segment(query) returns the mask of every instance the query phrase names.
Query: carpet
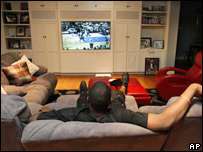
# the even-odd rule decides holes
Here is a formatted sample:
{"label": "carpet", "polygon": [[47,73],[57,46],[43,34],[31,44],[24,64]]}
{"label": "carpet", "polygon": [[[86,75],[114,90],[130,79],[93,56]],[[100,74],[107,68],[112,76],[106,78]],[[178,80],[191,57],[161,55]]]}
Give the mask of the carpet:
{"label": "carpet", "polygon": [[151,104],[149,105],[160,105],[158,106],[166,105],[167,101],[163,100],[159,95],[156,89],[157,88],[147,88],[146,90],[149,94],[151,97]]}

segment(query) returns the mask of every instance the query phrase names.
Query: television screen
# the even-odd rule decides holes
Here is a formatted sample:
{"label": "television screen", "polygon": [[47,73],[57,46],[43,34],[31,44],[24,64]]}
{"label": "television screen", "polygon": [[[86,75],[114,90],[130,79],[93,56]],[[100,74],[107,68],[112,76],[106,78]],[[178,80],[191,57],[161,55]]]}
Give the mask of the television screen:
{"label": "television screen", "polygon": [[96,49],[105,50],[110,49],[110,42],[111,29],[110,22],[97,22],[99,21],[93,22],[73,22],[63,21],[61,22],[63,50],[98,50]]}

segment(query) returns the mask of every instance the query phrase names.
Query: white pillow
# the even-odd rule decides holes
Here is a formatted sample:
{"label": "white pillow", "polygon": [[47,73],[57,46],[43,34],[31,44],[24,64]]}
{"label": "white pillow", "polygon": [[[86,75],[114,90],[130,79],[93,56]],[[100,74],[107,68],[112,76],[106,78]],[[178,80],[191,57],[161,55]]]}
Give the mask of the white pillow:
{"label": "white pillow", "polygon": [[39,67],[38,67],[29,60],[26,56],[27,55],[23,55],[21,59],[11,64],[14,65],[18,64],[22,62],[26,62],[29,69],[29,72],[32,74],[30,75],[34,75],[34,73],[36,73],[39,69]]}
{"label": "white pillow", "polygon": [[7,94],[2,86],[1,87],[1,94]]}

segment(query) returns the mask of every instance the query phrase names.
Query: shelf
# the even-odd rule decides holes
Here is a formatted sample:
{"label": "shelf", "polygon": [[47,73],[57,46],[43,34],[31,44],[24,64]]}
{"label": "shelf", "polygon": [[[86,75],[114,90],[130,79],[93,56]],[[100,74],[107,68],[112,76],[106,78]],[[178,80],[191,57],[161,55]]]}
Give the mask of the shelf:
{"label": "shelf", "polygon": [[166,27],[166,25],[158,24],[142,24],[142,27]]}
{"label": "shelf", "polygon": [[2,13],[29,13],[29,10],[2,10]]}
{"label": "shelf", "polygon": [[143,14],[167,14],[167,12],[165,11],[142,11]]}
{"label": "shelf", "polygon": [[30,26],[30,24],[2,24],[5,26]]}
{"label": "shelf", "polygon": [[33,50],[31,49],[7,49],[7,52],[16,51],[25,52],[29,52]]}
{"label": "shelf", "polygon": [[31,37],[4,37],[7,39],[31,39]]}

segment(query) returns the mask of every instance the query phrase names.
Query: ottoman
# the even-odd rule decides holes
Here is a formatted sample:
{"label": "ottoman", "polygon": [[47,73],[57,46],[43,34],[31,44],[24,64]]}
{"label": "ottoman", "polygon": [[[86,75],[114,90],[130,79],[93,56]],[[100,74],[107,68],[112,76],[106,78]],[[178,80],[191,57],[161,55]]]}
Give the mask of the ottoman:
{"label": "ottoman", "polygon": [[[127,92],[127,95],[130,95],[134,97],[138,105],[143,105],[150,104],[151,102],[151,96],[150,98],[149,94],[139,82],[136,78],[130,78],[129,80]],[[95,83],[99,81],[103,81],[104,82],[108,85],[109,85],[110,88],[115,89],[116,89],[116,87],[110,85],[111,79],[107,78],[94,78],[90,79],[89,83],[89,87],[90,87]],[[119,87],[118,87],[119,90],[121,88]]]}

